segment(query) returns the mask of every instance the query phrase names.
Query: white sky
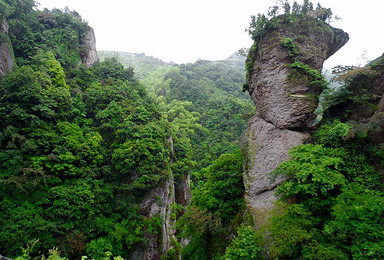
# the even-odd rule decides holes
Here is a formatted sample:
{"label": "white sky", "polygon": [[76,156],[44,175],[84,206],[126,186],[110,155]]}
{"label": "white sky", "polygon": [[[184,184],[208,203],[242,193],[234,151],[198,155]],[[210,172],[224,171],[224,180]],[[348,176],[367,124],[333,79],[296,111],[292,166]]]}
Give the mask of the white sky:
{"label": "white sky", "polygon": [[[267,12],[269,6],[273,4],[273,0],[107,0],[39,0],[41,9],[46,7],[50,9],[68,6],[70,10],[76,10],[95,30],[98,50],[108,50],[141,53],[159,58],[165,61],[173,61],[179,63],[193,62],[198,59],[215,60],[228,58],[231,54],[243,47],[249,48],[253,43],[245,31],[249,24],[251,15]],[[349,65],[362,65],[367,61],[361,56],[364,52],[367,60],[371,60],[381,55],[384,51],[384,34],[382,30],[384,23],[382,11],[384,7],[384,0],[367,0],[363,1],[351,0],[321,0],[322,6],[330,7],[337,16],[342,17],[341,21],[332,23],[333,26],[340,28],[349,33],[350,41],[337,53],[328,60],[325,66],[330,67],[340,64]],[[318,1],[312,1],[315,5]]]}

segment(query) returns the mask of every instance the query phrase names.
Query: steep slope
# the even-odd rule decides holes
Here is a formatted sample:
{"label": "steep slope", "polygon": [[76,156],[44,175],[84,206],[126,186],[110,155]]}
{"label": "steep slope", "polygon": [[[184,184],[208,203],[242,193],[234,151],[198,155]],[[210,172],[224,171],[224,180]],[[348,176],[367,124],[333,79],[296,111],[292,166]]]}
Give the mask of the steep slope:
{"label": "steep slope", "polygon": [[[29,248],[28,257],[39,257],[55,247],[68,259],[78,259],[86,255],[97,260],[109,254],[136,259],[158,259],[174,246],[174,219],[172,215],[175,202],[174,176],[171,167],[174,157],[173,145],[179,145],[180,140],[172,141],[173,130],[157,104],[147,93],[144,87],[132,78],[133,72],[112,59],[98,63],[94,31],[82,19],[78,13],[65,10],[55,10],[34,11],[34,1],[0,1],[1,25],[0,67],[1,71],[0,94],[0,114],[3,119],[0,123],[0,202],[0,252],[10,257],[21,256],[23,248]],[[14,61],[12,48],[19,63],[10,71]],[[6,21],[4,16],[10,21],[10,28]]]}

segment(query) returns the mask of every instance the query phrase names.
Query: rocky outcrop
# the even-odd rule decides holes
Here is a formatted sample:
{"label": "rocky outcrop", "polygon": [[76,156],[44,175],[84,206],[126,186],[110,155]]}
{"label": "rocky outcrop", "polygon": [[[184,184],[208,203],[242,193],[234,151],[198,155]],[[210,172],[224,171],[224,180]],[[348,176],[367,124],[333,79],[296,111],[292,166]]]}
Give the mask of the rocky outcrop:
{"label": "rocky outcrop", "polygon": [[8,33],[9,26],[7,21],[4,19],[0,21],[0,77],[1,77],[5,75],[11,70],[15,63],[15,60],[12,46]]}
{"label": "rocky outcrop", "polygon": [[191,196],[190,179],[190,175],[188,174],[176,182],[175,187],[175,199],[176,203],[184,206],[190,205],[189,204],[191,200]]}
{"label": "rocky outcrop", "polygon": [[346,89],[339,99],[339,103],[333,104],[327,111],[326,117],[338,118],[342,122],[350,122],[353,126],[350,132],[348,138],[358,135],[362,136],[366,136],[375,144],[379,145],[384,143],[384,53],[382,56],[371,62],[366,66],[362,68],[356,68],[340,76],[340,78],[349,82],[345,85]]}
{"label": "rocky outcrop", "polygon": [[[308,132],[312,127],[315,117],[314,112],[318,104],[318,96],[322,90],[313,86],[310,72],[319,75],[324,61],[344,45],[348,40],[348,35],[341,30],[332,27],[320,21],[313,19],[304,19],[299,21],[279,24],[278,28],[270,29],[261,40],[252,47],[249,56],[252,63],[248,64],[248,90],[257,109],[257,115],[251,118],[241,139],[241,144],[245,160],[245,171],[244,178],[246,203],[254,218],[256,226],[260,225],[267,218],[266,213],[273,208],[273,202],[276,201],[275,189],[284,179],[278,178],[273,180],[270,173],[281,163],[289,159],[289,150],[308,141],[311,137]],[[298,64],[302,70],[293,71],[293,65]]]}
{"label": "rocky outcrop", "polygon": [[275,199],[273,190],[283,181],[280,177],[272,181],[270,173],[281,163],[289,159],[288,152],[290,149],[307,141],[311,137],[308,133],[292,131],[278,128],[272,124],[255,115],[249,122],[246,130],[242,137],[246,145],[242,147],[246,149],[244,184],[246,192],[245,196],[246,200],[251,207],[251,211],[261,208],[266,209],[270,209],[273,207],[272,203]]}
{"label": "rocky outcrop", "polygon": [[[169,173],[166,180],[157,187],[147,192],[147,193],[141,200],[139,206],[141,215],[149,219],[155,217],[160,216],[162,225],[160,234],[148,234],[147,237],[148,243],[146,247],[137,247],[130,256],[129,259],[148,260],[161,259],[161,256],[165,255],[170,249],[174,248],[176,239],[175,235],[176,231],[175,220],[176,222],[176,216],[173,211],[175,203],[177,203],[185,206],[189,204],[191,197],[190,180],[190,176],[188,175],[176,182],[172,173]],[[174,153],[172,136],[170,136],[168,140],[170,147],[170,164],[173,164]],[[182,240],[181,244],[188,244],[188,240]]]}
{"label": "rocky outcrop", "polygon": [[158,216],[160,216],[162,223],[161,233],[157,234],[149,234],[147,238],[148,240],[148,246],[144,248],[138,248],[131,254],[130,259],[141,259],[149,260],[160,259],[162,255],[166,253],[172,247],[171,243],[175,233],[174,220],[171,219],[172,207],[175,201],[174,192],[173,176],[171,174],[168,179],[160,186],[148,192],[142,200],[140,204],[140,214],[148,218],[152,218]]}
{"label": "rocky outcrop", "polygon": [[97,60],[98,62],[98,56],[96,48],[96,39],[95,34],[93,28],[89,27],[88,32],[80,39],[81,43],[81,45],[83,49],[81,53],[81,57],[82,61],[81,64],[86,65],[84,66],[91,67]]}
{"label": "rocky outcrop", "polygon": [[331,55],[344,45],[349,39],[347,34],[324,23],[316,20],[305,20],[290,24],[283,24],[276,29],[269,32],[258,45],[252,48],[259,50],[254,53],[251,71],[249,77],[249,92],[260,116],[262,118],[279,128],[288,129],[309,128],[317,117],[313,113],[317,107],[318,103],[317,97],[320,90],[312,86],[305,77],[293,77],[291,68],[289,64],[293,63],[292,56],[289,52],[282,44],[288,39],[292,40],[301,62],[307,65],[312,69],[321,71],[324,61]]}

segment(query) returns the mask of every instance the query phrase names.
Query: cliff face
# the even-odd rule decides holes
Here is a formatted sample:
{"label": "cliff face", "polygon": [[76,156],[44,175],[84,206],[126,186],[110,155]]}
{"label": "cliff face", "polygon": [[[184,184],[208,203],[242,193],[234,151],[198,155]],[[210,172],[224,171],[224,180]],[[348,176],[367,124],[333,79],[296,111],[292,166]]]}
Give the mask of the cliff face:
{"label": "cliff face", "polygon": [[88,31],[84,37],[80,39],[82,47],[84,48],[84,50],[81,54],[82,63],[81,61],[81,63],[88,67],[91,67],[97,60],[98,62],[98,56],[96,48],[96,39],[94,31],[92,27],[91,28],[90,26]]}
{"label": "cliff face", "polygon": [[257,109],[258,114],[250,120],[242,137],[242,146],[245,156],[245,169],[244,180],[246,193],[245,197],[247,204],[253,215],[256,225],[263,221],[265,212],[271,209],[275,200],[274,189],[284,180],[280,179],[272,181],[269,173],[275,169],[279,164],[289,159],[288,152],[292,148],[304,143],[310,138],[310,134],[305,131],[311,130],[315,117],[314,112],[318,104],[317,98],[322,90],[314,86],[313,74],[320,75],[317,71],[321,71],[324,61],[344,45],[349,39],[347,34],[324,23],[316,20],[303,20],[287,24],[283,23],[277,28],[268,31],[261,41],[253,46],[249,54],[252,62],[248,72],[248,90]]}
{"label": "cliff face", "polygon": [[148,234],[146,238],[148,239],[148,246],[144,248],[136,248],[129,258],[132,259],[158,259],[172,247],[171,242],[174,237],[175,231],[175,224],[173,219],[171,219],[172,207],[175,202],[173,176],[171,175],[162,185],[148,192],[142,200],[139,206],[140,208],[140,214],[148,218],[152,218],[160,215],[161,223],[161,232],[158,234]]}
{"label": "cliff face", "polygon": [[15,60],[12,45],[8,35],[8,31],[9,27],[8,22],[4,19],[0,21],[0,77],[5,75],[6,74],[11,70],[15,63],[14,58]]}
{"label": "cliff face", "polygon": [[[131,254],[129,259],[135,259],[152,260],[159,259],[168,252],[168,250],[174,247],[173,241],[175,240],[175,233],[176,229],[175,224],[176,219],[173,213],[173,207],[175,203],[181,204],[185,206],[190,203],[191,193],[189,175],[178,181],[174,184],[175,180],[173,174],[169,174],[166,180],[156,188],[149,191],[142,199],[139,205],[140,209],[140,214],[148,218],[152,218],[160,215],[161,223],[161,231],[157,234],[148,234],[147,238],[148,240],[148,245],[144,248],[136,248],[132,254]],[[168,140],[170,144],[171,154],[171,165],[173,162],[174,153],[173,146],[173,139],[172,135]]]}

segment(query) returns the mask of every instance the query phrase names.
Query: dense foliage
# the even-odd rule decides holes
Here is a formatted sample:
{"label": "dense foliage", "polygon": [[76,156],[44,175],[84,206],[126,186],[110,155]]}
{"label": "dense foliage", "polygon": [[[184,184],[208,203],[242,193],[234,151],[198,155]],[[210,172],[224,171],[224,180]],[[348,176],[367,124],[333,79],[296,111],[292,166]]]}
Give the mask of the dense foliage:
{"label": "dense foliage", "polygon": [[[57,9],[38,11],[33,0],[0,0],[1,16],[9,22],[9,43],[14,51],[17,65],[0,82],[0,182],[0,252],[8,256],[29,259],[49,254],[47,259],[77,259],[86,255],[93,259],[106,259],[117,255],[127,258],[133,251],[148,246],[148,237],[159,236],[163,219],[157,215],[150,217],[143,213],[140,202],[147,195],[172,177],[177,182],[192,172],[209,165],[223,153],[237,151],[237,141],[248,114],[252,109],[250,103],[240,89],[244,74],[237,57],[221,62],[200,61],[194,64],[165,66],[155,61],[144,67],[140,76],[142,84],[137,81],[132,68],[124,68],[115,57],[106,57],[89,69],[80,65],[86,51],[83,39],[90,28],[75,11]],[[229,222],[243,207],[242,162],[241,156],[237,153],[221,157],[209,167],[195,174],[196,197],[188,213],[196,206],[223,225]],[[181,250],[177,241],[172,241],[173,248],[163,257],[176,258]],[[172,218],[180,216],[185,210],[175,203]]]}
{"label": "dense foliage", "polygon": [[238,147],[237,141],[247,120],[253,109],[248,95],[243,93],[241,87],[244,81],[244,57],[236,54],[226,60],[218,61],[208,61],[200,60],[195,63],[176,65],[160,63],[156,59],[152,67],[152,62],[154,58],[141,55],[133,55],[129,53],[121,53],[101,52],[101,56],[106,57],[116,56],[118,60],[139,70],[147,67],[150,72],[140,76],[140,82],[145,85],[152,96],[158,98],[159,102],[170,105],[175,101],[189,102],[188,110],[197,120],[198,127],[192,125],[193,131],[189,135],[193,152],[193,158],[197,163],[198,169],[208,166],[212,161],[218,158],[221,154],[235,151]]}
{"label": "dense foliage", "polygon": [[[144,233],[156,226],[156,221],[146,220],[139,214],[135,197],[157,185],[169,172],[168,122],[163,118],[156,105],[147,95],[144,87],[130,80],[130,72],[119,66],[110,66],[113,60],[106,64],[100,63],[92,69],[80,69],[77,76],[67,84],[64,71],[52,53],[33,56],[31,65],[17,67],[9,75],[4,78],[0,86],[1,102],[0,112],[2,117],[0,138],[1,142],[0,161],[2,209],[0,238],[1,251],[12,256],[20,253],[20,248],[34,239],[40,239],[35,246],[35,252],[44,251],[59,245],[65,254],[72,257],[87,253],[94,257],[102,256],[105,250],[127,257],[128,250],[138,243],[145,243]],[[83,87],[77,79],[84,73],[92,84]],[[112,74],[111,78],[105,84],[106,74]],[[122,197],[118,195],[123,191],[131,195]]]}
{"label": "dense foliage", "polygon": [[248,96],[241,92],[241,86],[244,80],[244,75],[243,68],[239,69],[238,65],[233,66],[231,61],[214,62],[206,61],[199,61],[193,64],[187,64],[156,72],[150,75],[142,81],[160,97],[168,103],[178,100],[191,102],[190,111],[194,113],[202,127],[198,129],[190,136],[194,155],[194,159],[198,164],[198,168],[205,167],[224,153],[235,151],[238,147],[237,141],[247,120],[253,109]]}
{"label": "dense foliage", "polygon": [[[6,7],[2,13],[10,22],[10,35],[18,64],[0,83],[0,181],[0,249],[1,253],[13,257],[24,254],[31,258],[46,252],[51,248],[58,247],[62,255],[72,259],[87,255],[95,259],[100,259],[108,254],[128,257],[131,251],[141,245],[146,246],[148,234],[158,234],[161,223],[159,216],[147,218],[139,210],[139,202],[145,193],[165,181],[170,173],[170,144],[168,139],[172,134],[172,128],[158,105],[147,93],[146,89],[133,78],[133,69],[126,69],[113,58],[97,64],[92,68],[79,67],[82,53],[81,39],[88,27],[75,12],[55,10],[33,11],[34,1],[10,1],[0,1]],[[19,7],[20,2],[24,4],[25,10]]]}
{"label": "dense foliage", "polygon": [[[90,28],[76,12],[67,10],[36,11],[34,0],[0,0],[0,16],[10,23],[8,44],[12,45],[18,64],[0,82],[0,232],[0,253],[20,260],[46,257],[50,259],[78,259],[86,255],[91,259],[119,259],[132,257],[131,253],[146,247],[151,236],[160,238],[163,221],[160,215],[149,216],[144,213],[140,203],[154,190],[167,181],[179,182],[192,173],[193,195],[189,207],[171,204],[171,221],[177,220],[176,238],[172,238],[170,249],[162,259],[197,259],[261,259],[265,256],[278,259],[384,259],[384,194],[382,178],[382,146],[371,142],[366,133],[354,132],[355,124],[346,121],[360,117],[349,110],[347,116],[327,114],[327,121],[314,134],[313,142],[293,148],[290,152],[291,159],[278,167],[273,173],[274,177],[283,176],[286,180],[277,189],[280,199],[269,223],[255,233],[244,206],[243,160],[238,150],[237,140],[252,109],[248,96],[240,91],[244,78],[243,59],[235,56],[223,61],[199,61],[193,64],[175,65],[140,56],[126,57],[133,65],[141,63],[137,81],[133,69],[125,67],[108,53],[90,69],[79,65],[85,52],[83,39]],[[327,23],[333,12],[320,6],[314,9],[312,3],[306,0],[302,5],[282,1],[281,7],[274,6],[267,15],[253,17],[248,31],[256,42],[250,54],[257,52],[257,44],[269,29],[296,19],[316,19]],[[353,69],[340,78],[344,83],[341,93],[327,103],[370,107],[367,117],[377,111],[377,96],[368,89],[382,69],[381,60],[366,69]],[[326,82],[320,73],[300,62],[300,53],[293,40],[287,37],[280,43],[292,61],[290,81],[305,80],[319,92],[325,88]],[[188,239],[190,243],[181,249],[180,239]],[[252,62],[248,60],[246,69],[251,69]]]}
{"label": "dense foliage", "polygon": [[238,236],[232,240],[230,244],[226,249],[225,254],[218,259],[229,260],[244,260],[263,259],[261,254],[262,248],[259,246],[260,244],[259,240],[255,234],[253,227],[241,225],[238,229]]}
{"label": "dense foliage", "polygon": [[383,257],[382,243],[383,235],[382,221],[383,213],[382,208],[384,201],[383,193],[382,176],[377,170],[381,166],[382,156],[381,152],[371,144],[361,137],[348,138],[348,134],[351,129],[350,125],[336,121],[327,124],[320,128],[315,135],[315,144],[308,144],[296,147],[290,151],[291,160],[280,165],[274,172],[285,175],[288,180],[278,187],[278,192],[281,196],[282,206],[282,212],[273,217],[270,225],[270,229],[274,242],[270,250],[274,256],[286,258],[321,259],[379,259]]}
{"label": "dense foliage", "polygon": [[178,222],[178,227],[181,232],[180,237],[188,237],[192,240],[182,251],[183,258],[190,259],[211,259],[222,254],[229,241],[226,237],[232,230],[230,229],[236,227],[236,223],[230,223],[243,208],[244,204],[243,195],[244,191],[242,175],[242,165],[243,161],[240,152],[233,154],[225,154],[221,156],[208,167],[201,170],[201,174],[207,179],[201,182],[193,192],[192,201],[186,212]]}

